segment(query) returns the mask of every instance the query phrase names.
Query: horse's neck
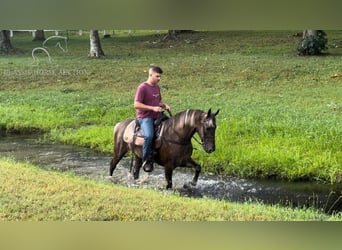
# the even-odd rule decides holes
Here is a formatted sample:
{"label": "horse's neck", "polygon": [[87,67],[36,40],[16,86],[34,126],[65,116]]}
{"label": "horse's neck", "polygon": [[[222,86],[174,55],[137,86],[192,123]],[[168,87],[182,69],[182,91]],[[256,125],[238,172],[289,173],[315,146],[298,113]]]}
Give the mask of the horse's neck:
{"label": "horse's neck", "polygon": [[198,115],[195,111],[191,110],[188,110],[183,113],[177,116],[173,117],[173,119],[168,120],[167,128],[167,132],[165,131],[168,135],[174,138],[177,137],[180,139],[185,140],[190,140],[196,131],[196,127],[198,122]]}

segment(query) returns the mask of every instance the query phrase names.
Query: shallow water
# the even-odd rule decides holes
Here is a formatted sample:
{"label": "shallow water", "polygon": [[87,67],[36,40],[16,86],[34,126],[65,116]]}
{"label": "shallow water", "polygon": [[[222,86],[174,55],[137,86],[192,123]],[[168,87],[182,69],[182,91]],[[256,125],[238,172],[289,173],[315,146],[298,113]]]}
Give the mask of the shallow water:
{"label": "shallow water", "polygon": [[[304,182],[289,182],[265,180],[250,180],[214,175],[205,175],[201,174],[196,187],[191,187],[184,185],[192,180],[195,171],[188,169],[178,168],[174,171],[173,178],[174,190],[184,196],[200,198],[205,197],[241,202],[247,201],[260,201],[269,204],[279,204],[291,206],[313,206],[329,213],[336,211],[342,211],[342,185],[330,185]],[[60,144],[52,144],[45,142],[41,142],[37,136],[9,136],[7,137],[0,137],[0,156],[13,158],[19,161],[29,162],[44,169],[59,171],[71,171],[78,175],[87,177],[102,181],[111,181],[116,184],[134,187],[146,188],[160,190],[164,190],[165,184],[164,171],[161,166],[155,166],[153,173],[146,173],[141,170],[139,180],[133,180],[132,176],[129,172],[131,158],[125,158],[120,162],[115,170],[112,178],[108,179],[109,165],[112,156],[96,152],[86,148],[76,146]]]}

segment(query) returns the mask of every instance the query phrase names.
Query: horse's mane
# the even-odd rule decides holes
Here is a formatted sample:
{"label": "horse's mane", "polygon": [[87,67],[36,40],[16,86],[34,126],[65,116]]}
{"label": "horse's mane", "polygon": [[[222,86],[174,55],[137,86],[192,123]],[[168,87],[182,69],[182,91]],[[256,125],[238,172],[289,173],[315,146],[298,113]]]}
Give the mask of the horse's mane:
{"label": "horse's mane", "polygon": [[182,129],[187,126],[189,127],[193,127],[196,126],[196,123],[203,112],[203,111],[200,110],[188,109],[184,111],[182,111],[171,117],[167,120],[164,123],[165,127],[171,127],[175,129]]}

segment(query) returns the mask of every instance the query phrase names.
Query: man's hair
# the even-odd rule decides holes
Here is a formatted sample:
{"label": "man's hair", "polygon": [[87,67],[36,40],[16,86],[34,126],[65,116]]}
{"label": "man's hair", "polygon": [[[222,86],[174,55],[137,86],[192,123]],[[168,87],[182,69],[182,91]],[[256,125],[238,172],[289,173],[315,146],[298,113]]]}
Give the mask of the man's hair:
{"label": "man's hair", "polygon": [[151,66],[150,69],[151,70],[154,72],[159,73],[157,74],[162,74],[163,72],[163,71],[160,67],[156,66]]}

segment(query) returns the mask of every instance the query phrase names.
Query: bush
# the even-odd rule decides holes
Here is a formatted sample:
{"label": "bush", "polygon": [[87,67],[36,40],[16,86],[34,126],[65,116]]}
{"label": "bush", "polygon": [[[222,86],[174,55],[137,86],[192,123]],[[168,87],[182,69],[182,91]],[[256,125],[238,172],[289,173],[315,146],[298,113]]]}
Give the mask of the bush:
{"label": "bush", "polygon": [[299,55],[303,56],[308,55],[317,55],[322,54],[322,51],[327,49],[327,41],[326,34],[324,31],[318,30],[316,31],[308,32],[304,31],[303,39],[297,49]]}

